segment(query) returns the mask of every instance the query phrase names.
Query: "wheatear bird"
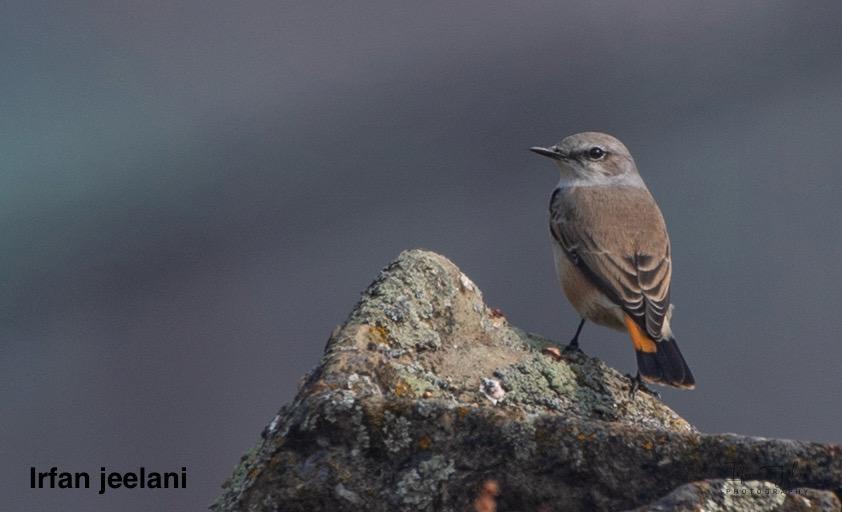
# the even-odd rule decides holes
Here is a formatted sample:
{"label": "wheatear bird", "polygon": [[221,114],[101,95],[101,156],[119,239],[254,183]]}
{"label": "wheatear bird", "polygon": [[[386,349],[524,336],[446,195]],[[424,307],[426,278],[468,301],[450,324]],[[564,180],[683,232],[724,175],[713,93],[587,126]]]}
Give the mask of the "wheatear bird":
{"label": "wheatear bird", "polygon": [[696,385],[693,376],[678,348],[670,326],[672,311],[670,300],[671,261],[669,240],[663,216],[641,177],[627,148],[616,138],[603,133],[586,132],[569,136],[552,147],[531,147],[532,151],[555,160],[561,172],[561,178],[550,199],[550,224],[556,267],[564,293],[582,319],[566,351],[578,349],[578,337],[586,320],[618,330],[628,330],[637,356],[638,374],[634,379],[635,390],[641,380],[690,390]]}

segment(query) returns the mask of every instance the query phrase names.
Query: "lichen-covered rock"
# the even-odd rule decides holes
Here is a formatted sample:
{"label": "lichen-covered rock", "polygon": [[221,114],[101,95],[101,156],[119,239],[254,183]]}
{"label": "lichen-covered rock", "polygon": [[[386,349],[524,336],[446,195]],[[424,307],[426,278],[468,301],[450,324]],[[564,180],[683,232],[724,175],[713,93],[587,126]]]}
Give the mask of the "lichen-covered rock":
{"label": "lichen-covered rock", "polygon": [[[797,498],[834,507],[833,494],[842,491],[842,450],[837,446],[725,435],[704,435],[647,392],[630,396],[628,379],[594,358],[579,354],[551,357],[541,352],[554,342],[509,325],[502,313],[487,307],[477,286],[444,256],[417,250],[402,253],[367,289],[345,323],[332,334],[320,365],[306,377],[294,401],[280,410],[264,431],[262,442],[242,459],[214,507],[216,511],[312,511],[316,510],[423,511],[465,511],[496,506],[501,510],[619,510],[643,506],[659,498],[678,500],[692,492],[676,488],[689,482],[729,478],[775,482],[777,489],[810,488],[832,492],[784,495],[780,506],[803,505]],[[718,507],[691,510],[763,510],[736,496],[732,501],[710,501]]]}
{"label": "lichen-covered rock", "polygon": [[840,510],[840,501],[833,492],[802,488],[787,491],[770,482],[758,481],[747,481],[728,479],[715,479],[688,483],[679,487],[664,497],[650,504],[637,508],[629,512],[724,512],[728,511],[751,512],[836,512]]}

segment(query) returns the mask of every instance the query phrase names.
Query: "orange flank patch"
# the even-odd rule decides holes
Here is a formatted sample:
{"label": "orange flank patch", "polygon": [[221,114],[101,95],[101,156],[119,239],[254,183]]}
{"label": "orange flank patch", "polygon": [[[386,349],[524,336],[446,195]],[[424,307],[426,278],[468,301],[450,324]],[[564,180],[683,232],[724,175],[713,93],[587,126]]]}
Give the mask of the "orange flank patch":
{"label": "orange flank patch", "polygon": [[648,353],[653,353],[657,352],[657,347],[656,343],[648,337],[634,320],[629,316],[624,314],[624,322],[631,337],[635,348],[635,350]]}

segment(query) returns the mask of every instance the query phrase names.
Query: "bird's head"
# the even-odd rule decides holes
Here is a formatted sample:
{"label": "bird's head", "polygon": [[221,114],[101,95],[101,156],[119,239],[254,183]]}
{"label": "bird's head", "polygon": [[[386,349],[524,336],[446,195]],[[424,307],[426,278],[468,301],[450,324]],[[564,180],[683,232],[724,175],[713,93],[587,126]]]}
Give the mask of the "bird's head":
{"label": "bird's head", "polygon": [[563,176],[585,180],[596,180],[600,181],[626,176],[638,176],[635,163],[628,150],[622,142],[612,136],[597,132],[583,132],[566,137],[557,144],[549,147],[531,147],[531,151],[554,160],[560,169]]}

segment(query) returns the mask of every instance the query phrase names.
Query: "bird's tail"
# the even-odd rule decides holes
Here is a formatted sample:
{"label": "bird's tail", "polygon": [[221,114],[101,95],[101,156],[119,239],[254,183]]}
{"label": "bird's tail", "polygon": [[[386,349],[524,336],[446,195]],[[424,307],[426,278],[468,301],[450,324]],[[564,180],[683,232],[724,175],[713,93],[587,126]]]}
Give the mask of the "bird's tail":
{"label": "bird's tail", "polygon": [[624,320],[634,345],[638,367],[640,375],[645,381],[684,389],[693,389],[695,385],[695,380],[680,351],[675,340],[671,335],[659,341],[652,340],[631,317],[625,315]]}

